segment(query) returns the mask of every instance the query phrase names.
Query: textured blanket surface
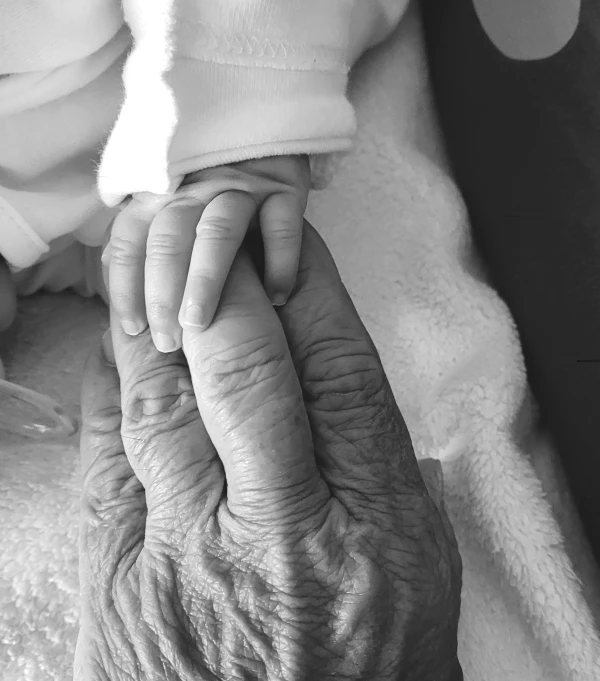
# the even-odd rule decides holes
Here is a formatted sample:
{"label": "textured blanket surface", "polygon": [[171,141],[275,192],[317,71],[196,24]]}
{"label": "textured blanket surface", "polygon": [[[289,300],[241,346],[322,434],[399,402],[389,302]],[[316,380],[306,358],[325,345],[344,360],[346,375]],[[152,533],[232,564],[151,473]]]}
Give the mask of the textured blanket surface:
{"label": "textured blanket surface", "polygon": [[[528,391],[517,335],[505,306],[490,287],[472,246],[464,208],[448,172],[433,113],[417,16],[410,12],[393,39],[363,60],[353,76],[353,94],[360,122],[356,150],[338,164],[332,186],[312,198],[308,216],[329,243],[344,279],[378,347],[420,459],[439,458],[443,467],[443,501],[454,525],[464,563],[463,603],[459,636],[459,653],[467,681],[590,681],[600,679],[600,645],[596,620],[600,612],[600,579],[579,526],[552,445],[536,423],[535,406]],[[78,616],[77,549],[79,478],[77,453],[73,444],[10,446],[2,441],[0,448],[0,663],[2,681],[57,680],[70,679]],[[67,294],[25,300],[6,356],[10,377],[77,408],[80,377],[86,355],[107,324],[103,304]]]}

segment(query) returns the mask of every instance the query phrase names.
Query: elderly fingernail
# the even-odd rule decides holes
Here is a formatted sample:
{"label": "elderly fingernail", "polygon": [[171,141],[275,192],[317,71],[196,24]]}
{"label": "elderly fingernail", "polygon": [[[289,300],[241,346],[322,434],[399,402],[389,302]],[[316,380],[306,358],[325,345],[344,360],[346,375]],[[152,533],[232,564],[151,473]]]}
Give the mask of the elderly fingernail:
{"label": "elderly fingernail", "polygon": [[140,335],[145,329],[146,325],[141,322],[137,321],[129,320],[122,320],[121,324],[124,331],[127,335],[134,336]]}
{"label": "elderly fingernail", "polygon": [[112,367],[116,367],[116,360],[115,358],[111,332],[110,327],[104,334],[102,338],[102,348],[105,360],[108,365]]}
{"label": "elderly fingernail", "polygon": [[156,333],[153,337],[154,343],[157,349],[162,353],[169,353],[174,351],[178,348],[176,340],[172,337],[166,334],[160,333]]}
{"label": "elderly fingernail", "polygon": [[192,326],[204,328],[205,324],[206,316],[204,311],[201,306],[197,305],[191,305],[186,308],[185,316],[184,318],[186,323]]}

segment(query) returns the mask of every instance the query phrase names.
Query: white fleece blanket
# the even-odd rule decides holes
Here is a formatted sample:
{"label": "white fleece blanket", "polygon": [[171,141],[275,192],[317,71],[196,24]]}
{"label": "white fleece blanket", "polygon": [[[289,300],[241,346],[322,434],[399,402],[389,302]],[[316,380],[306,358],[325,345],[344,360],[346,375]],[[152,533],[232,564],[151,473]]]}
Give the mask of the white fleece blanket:
{"label": "white fleece blanket", "polygon": [[[600,614],[600,580],[578,523],[552,445],[536,425],[535,410],[526,382],[517,335],[507,309],[488,285],[473,249],[464,208],[446,168],[433,113],[418,19],[410,12],[392,40],[362,61],[352,80],[360,125],[355,153],[343,160],[329,189],[313,197],[308,216],[327,239],[359,310],[378,347],[420,459],[433,457],[442,461],[444,503],[454,525],[464,563],[463,601],[459,637],[459,653],[467,681],[597,681],[600,677],[600,643],[595,620]],[[2,681],[63,680],[70,678],[78,615],[77,556],[76,544],[79,483],[77,453],[73,447],[41,445],[12,449],[4,443],[0,450],[0,665]],[[11,377],[76,407],[81,371],[86,354],[106,324],[106,313],[100,303],[66,295],[25,300],[8,359]]]}

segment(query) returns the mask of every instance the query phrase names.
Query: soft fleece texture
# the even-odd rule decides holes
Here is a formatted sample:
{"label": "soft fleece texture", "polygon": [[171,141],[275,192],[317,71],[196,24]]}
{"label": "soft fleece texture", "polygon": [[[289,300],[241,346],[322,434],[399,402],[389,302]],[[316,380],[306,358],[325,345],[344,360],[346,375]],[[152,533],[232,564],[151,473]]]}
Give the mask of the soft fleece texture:
{"label": "soft fleece texture", "polygon": [[[353,95],[358,108],[359,131],[355,151],[340,163],[330,189],[313,196],[308,215],[328,242],[358,308],[379,349],[419,457],[442,460],[444,503],[456,530],[464,565],[463,602],[459,638],[459,653],[467,681],[594,681],[600,678],[600,642],[594,620],[600,612],[600,580],[577,521],[551,444],[537,427],[533,402],[527,387],[517,335],[507,309],[488,285],[471,243],[465,211],[446,166],[433,114],[418,20],[411,11],[394,38],[364,60],[353,76]],[[5,440],[0,448],[0,665],[3,681],[63,681],[70,677],[78,617],[77,545],[79,478],[77,452],[72,445],[9,446]],[[26,300],[7,359],[10,377],[76,406],[83,360],[107,323],[102,303],[65,295]]]}

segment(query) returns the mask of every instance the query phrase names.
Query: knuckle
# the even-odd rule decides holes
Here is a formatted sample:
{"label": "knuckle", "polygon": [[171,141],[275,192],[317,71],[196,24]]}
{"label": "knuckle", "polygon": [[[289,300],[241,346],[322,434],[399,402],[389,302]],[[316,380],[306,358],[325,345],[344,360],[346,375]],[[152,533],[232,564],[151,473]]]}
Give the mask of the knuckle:
{"label": "knuckle", "polygon": [[122,392],[122,403],[123,421],[122,432],[124,437],[143,442],[153,439],[159,433],[174,431],[183,426],[197,422],[197,406],[190,377],[182,365],[173,366],[158,362],[154,364],[149,363],[133,372]]}
{"label": "knuckle", "polygon": [[104,438],[119,432],[121,421],[120,395],[117,393],[112,396],[115,402],[115,406],[106,407],[90,413],[91,410],[85,410],[82,420],[82,430],[89,446],[89,441],[91,441],[93,447],[93,441],[98,438]]}
{"label": "knuckle", "polygon": [[265,389],[277,391],[277,384],[286,378],[282,369],[286,362],[287,358],[284,353],[277,350],[270,337],[265,336],[236,344],[228,349],[211,355],[205,363],[203,361],[201,370],[204,374],[206,387],[217,397],[223,399],[246,394],[258,389]]}
{"label": "knuckle", "polygon": [[163,260],[185,255],[187,250],[178,233],[168,233],[164,232],[151,235],[148,240],[146,247],[146,254],[149,259],[154,260]]}
{"label": "knuckle", "polygon": [[296,240],[300,236],[302,228],[302,221],[296,215],[281,215],[272,221],[269,227],[270,234],[278,239]]}
{"label": "knuckle", "polygon": [[111,266],[130,266],[139,260],[140,254],[137,242],[133,239],[123,234],[119,235],[113,235],[110,242],[111,250]]}
{"label": "knuckle", "polygon": [[199,222],[196,230],[196,234],[199,239],[204,240],[227,242],[235,239],[235,228],[231,219],[225,215],[212,215],[204,218]]}
{"label": "knuckle", "polygon": [[342,337],[313,342],[308,350],[313,365],[319,367],[319,375],[312,372],[312,376],[306,376],[303,382],[307,399],[312,404],[328,411],[343,412],[348,411],[360,413],[369,407],[380,408],[387,400],[387,383],[383,369],[377,357],[363,341]]}
{"label": "knuckle", "polygon": [[103,525],[112,525],[115,517],[121,515],[121,509],[125,507],[131,507],[143,493],[143,488],[133,473],[124,455],[120,451],[110,454],[103,452],[97,456],[83,477],[82,486],[82,501],[83,517],[87,520],[88,527],[97,528]]}

